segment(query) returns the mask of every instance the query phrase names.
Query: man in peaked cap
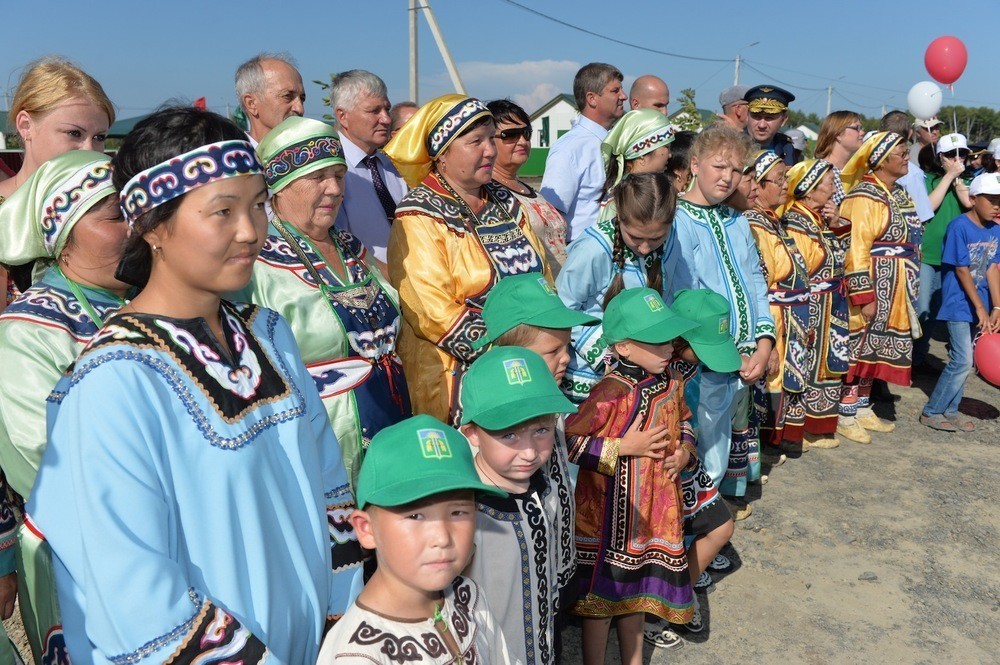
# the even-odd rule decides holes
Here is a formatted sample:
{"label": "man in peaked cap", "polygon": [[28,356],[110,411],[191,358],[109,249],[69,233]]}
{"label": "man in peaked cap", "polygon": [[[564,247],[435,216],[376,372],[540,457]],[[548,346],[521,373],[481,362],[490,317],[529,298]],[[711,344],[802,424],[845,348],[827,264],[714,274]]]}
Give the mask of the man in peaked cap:
{"label": "man in peaked cap", "polygon": [[786,165],[793,166],[797,161],[794,148],[788,137],[778,131],[787,120],[788,105],[795,100],[795,96],[782,88],[770,85],[760,85],[750,88],[743,97],[748,103],[749,118],[747,130],[752,139],[759,144],[761,149],[773,151],[780,156]]}

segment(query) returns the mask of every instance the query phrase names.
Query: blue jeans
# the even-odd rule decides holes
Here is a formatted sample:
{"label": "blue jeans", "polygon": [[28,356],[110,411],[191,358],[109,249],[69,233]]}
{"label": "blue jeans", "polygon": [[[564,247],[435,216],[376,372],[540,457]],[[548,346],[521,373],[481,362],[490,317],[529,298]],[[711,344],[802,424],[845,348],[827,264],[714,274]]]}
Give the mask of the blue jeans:
{"label": "blue jeans", "polygon": [[921,364],[925,361],[931,338],[937,323],[936,317],[940,307],[942,270],[940,266],[921,263],[920,269],[919,290],[917,304],[917,312],[922,330],[922,336],[914,342],[913,356],[912,361],[914,366]]}
{"label": "blue jeans", "polygon": [[931,395],[923,410],[924,415],[947,415],[956,413],[962,398],[966,382],[973,364],[972,323],[947,321],[950,340],[949,361],[941,374]]}

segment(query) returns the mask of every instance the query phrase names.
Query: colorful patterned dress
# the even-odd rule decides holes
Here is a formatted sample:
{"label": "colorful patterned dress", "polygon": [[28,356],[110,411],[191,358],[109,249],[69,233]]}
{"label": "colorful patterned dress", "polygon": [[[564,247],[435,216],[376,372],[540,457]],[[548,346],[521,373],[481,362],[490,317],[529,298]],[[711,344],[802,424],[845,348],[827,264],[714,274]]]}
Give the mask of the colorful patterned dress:
{"label": "colorful patterned dress", "polygon": [[203,319],[179,319],[132,313],[114,315],[92,340],[49,397],[49,440],[27,510],[26,523],[50,542],[66,640],[73,663],[189,663],[194,662],[315,663],[326,623],[346,610],[351,579],[360,566],[361,550],[347,520],[354,504],[338,446],[312,380],[301,361],[292,332],[276,312],[250,305],[224,303],[219,307],[224,340],[217,340]]}
{"label": "colorful patterned dress", "polygon": [[830,435],[836,431],[842,381],[848,367],[849,347],[849,322],[844,280],[844,259],[850,239],[850,225],[841,226],[835,231],[831,230],[816,212],[796,200],[781,220],[804,260],[809,282],[810,294],[809,322],[810,346],[808,384],[805,394],[805,431],[815,435]]}
{"label": "colorful patterned dress", "polygon": [[[0,462],[18,504],[29,498],[48,439],[46,429],[46,400],[60,378],[109,316],[122,306],[123,300],[111,292],[70,282],[57,267],[52,267],[0,315],[0,363],[5,377],[0,382]],[[16,532],[17,547],[7,550],[12,557],[17,555],[18,589],[25,630],[37,662],[57,662],[65,651],[49,546],[22,525]]]}
{"label": "colorful patterned dress", "polygon": [[535,190],[524,183],[520,183],[529,189],[528,193],[524,194],[512,190],[513,195],[518,199],[528,218],[531,228],[544,247],[548,264],[552,271],[553,277],[557,277],[559,272],[567,257],[567,223],[558,210]]}
{"label": "colorful patterned dress", "polygon": [[688,470],[697,468],[694,435],[688,422],[692,414],[684,402],[684,381],[673,366],[665,374],[651,375],[631,363],[620,361],[614,370],[596,385],[577,413],[566,418],[570,460],[581,466],[576,489],[576,540],[580,597],[569,612],[582,617],[603,618],[646,611],[672,623],[687,624],[693,616],[692,592],[684,541],[685,508],[680,479],[669,481],[661,460],[617,454],[621,439],[636,420],[643,429],[667,424],[669,441],[668,455],[682,445],[691,455]]}
{"label": "colorful patterned dress", "polygon": [[[746,217],[728,206],[703,206],[681,200],[679,204],[664,256],[665,301],[671,303],[675,292],[682,289],[710,289],[725,297],[731,304],[730,331],[741,354],[752,354],[761,338],[774,340],[775,330],[767,295],[767,283],[761,270],[761,257]],[[723,374],[702,369],[697,407],[699,457],[716,485],[724,495],[738,497],[745,496],[747,481],[755,480],[759,472],[759,442],[753,420],[756,411],[750,390],[735,373]]]}
{"label": "colorful patterned dress", "polygon": [[287,320],[293,331],[303,359],[320,395],[340,446],[353,488],[367,447],[378,431],[411,415],[408,389],[396,348],[401,319],[395,291],[384,279],[378,269],[368,265],[366,249],[354,236],[345,231],[333,230],[330,234],[348,274],[346,280],[334,271],[311,242],[290,225],[279,220],[270,225],[269,234],[256,263],[250,285],[241,295],[252,302],[275,310]]}
{"label": "colorful patterned dress", "polygon": [[[603,318],[603,303],[605,295],[618,270],[614,260],[614,250],[617,219],[604,219],[588,229],[569,247],[567,259],[556,281],[557,292],[566,306],[598,318]],[[571,335],[571,359],[561,383],[562,391],[575,403],[582,402],[596,383],[605,375],[608,352],[606,343],[602,340],[603,326],[599,324],[592,326],[580,326],[573,328]],[[657,250],[644,257],[639,256],[623,244],[623,289],[647,286],[648,269],[657,262],[662,262],[662,250]]]}
{"label": "colorful patterned dress", "polygon": [[[850,303],[851,363],[847,379],[880,379],[899,385],[909,386],[914,335],[919,337],[916,308],[919,279],[919,249],[921,237],[921,223],[905,190],[897,184],[890,188],[872,174],[868,174],[848,194],[841,206],[841,215],[851,223],[851,241],[845,264],[847,289]],[[877,305],[871,321],[865,322],[860,308],[873,302]]]}
{"label": "colorful patterned dress", "polygon": [[483,352],[471,347],[486,332],[481,313],[488,291],[503,277],[532,272],[543,274],[552,282],[543,247],[532,230],[520,205],[508,189],[494,182],[484,186],[486,201],[479,211],[471,211],[433,171],[416,187],[410,190],[397,207],[388,247],[389,280],[398,291],[403,318],[399,341],[399,351],[409,386],[414,413],[425,413],[454,424],[460,419],[458,392],[462,376],[471,362]]}
{"label": "colorful patterned dress", "polygon": [[784,229],[773,211],[766,209],[753,209],[744,211],[766,268],[764,272],[768,285],[768,299],[776,333],[775,350],[778,360],[778,369],[768,375],[765,387],[767,413],[761,425],[762,438],[774,446],[783,441],[801,442],[805,417],[803,394],[808,384],[808,358],[812,341],[810,333],[810,292],[808,276],[804,261],[793,240]]}

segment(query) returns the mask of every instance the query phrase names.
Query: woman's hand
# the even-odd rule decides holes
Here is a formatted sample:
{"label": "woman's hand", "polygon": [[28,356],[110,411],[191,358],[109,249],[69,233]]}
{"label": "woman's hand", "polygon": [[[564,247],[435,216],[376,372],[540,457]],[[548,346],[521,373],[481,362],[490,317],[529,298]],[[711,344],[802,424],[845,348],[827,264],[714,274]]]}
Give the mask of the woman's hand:
{"label": "woman's hand", "polygon": [[0,619],[7,620],[13,615],[16,597],[18,592],[17,585],[17,574],[14,572],[0,578]]}
{"label": "woman's hand", "polygon": [[830,228],[838,228],[840,219],[839,212],[839,207],[831,198],[823,207],[820,212],[823,219]]}
{"label": "woman's hand", "polygon": [[874,301],[865,305],[861,309],[861,314],[866,322],[870,322],[874,318],[876,311],[876,304]]}
{"label": "woman's hand", "polygon": [[621,440],[619,447],[619,456],[640,456],[655,459],[664,459],[664,450],[670,443],[664,435],[668,429],[668,425],[660,425],[645,431],[640,430],[640,420],[635,420]]}
{"label": "woman's hand", "polygon": [[768,339],[760,339],[757,344],[757,348],[749,358],[740,372],[741,377],[745,383],[750,384],[754,383],[766,374],[768,368],[768,364],[773,347],[772,342]]}
{"label": "woman's hand", "polygon": [[945,167],[945,172],[948,177],[955,180],[956,188],[961,181],[957,179],[965,170],[964,160],[957,155],[953,158],[942,157],[943,166]]}
{"label": "woman's hand", "polygon": [[663,464],[664,468],[666,469],[668,478],[673,481],[677,479],[680,473],[687,465],[690,459],[690,453],[679,446],[675,452],[665,458]]}
{"label": "woman's hand", "polygon": [[777,352],[777,349],[772,349],[768,361],[767,367],[767,371],[769,375],[774,373],[778,371],[779,365],[779,360]]}

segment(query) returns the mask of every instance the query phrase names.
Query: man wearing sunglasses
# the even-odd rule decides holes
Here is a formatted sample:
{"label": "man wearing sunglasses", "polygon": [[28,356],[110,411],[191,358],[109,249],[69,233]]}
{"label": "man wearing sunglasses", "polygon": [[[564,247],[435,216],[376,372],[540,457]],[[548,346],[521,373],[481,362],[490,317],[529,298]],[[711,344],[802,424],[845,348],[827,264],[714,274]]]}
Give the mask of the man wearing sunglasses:
{"label": "man wearing sunglasses", "polygon": [[941,127],[945,124],[936,117],[915,121],[913,127],[916,133],[916,142],[910,147],[911,162],[918,162],[918,154],[923,147],[936,144],[940,140]]}

